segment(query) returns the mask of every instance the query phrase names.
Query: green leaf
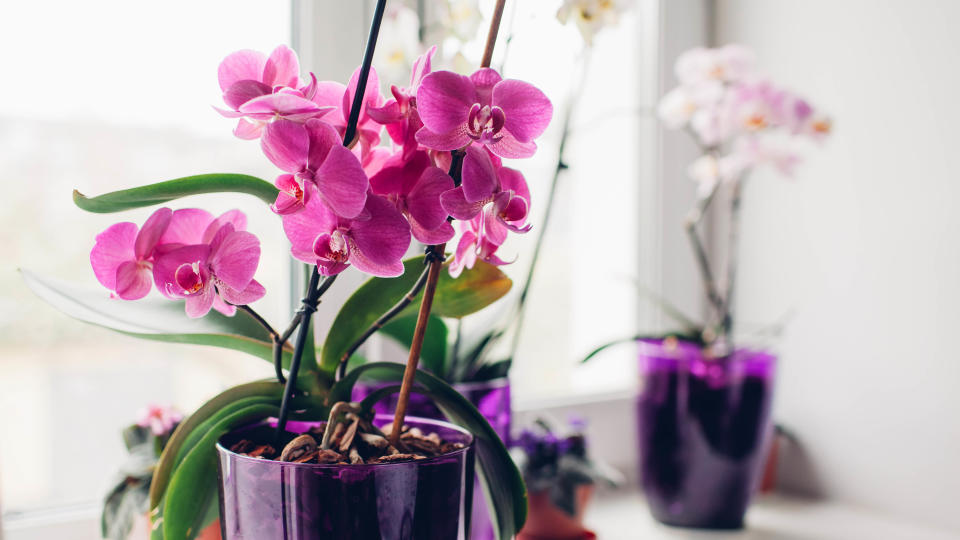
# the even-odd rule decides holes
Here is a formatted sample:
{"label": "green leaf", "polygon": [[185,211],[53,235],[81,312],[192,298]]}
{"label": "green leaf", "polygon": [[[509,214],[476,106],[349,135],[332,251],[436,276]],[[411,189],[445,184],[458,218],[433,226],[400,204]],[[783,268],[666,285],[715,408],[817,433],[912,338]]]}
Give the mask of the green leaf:
{"label": "green leaf", "polygon": [[512,364],[512,359],[506,359],[495,362],[483,363],[469,378],[466,382],[473,382],[490,381],[502,378],[507,377]]}
{"label": "green leaf", "polygon": [[[520,473],[500,438],[475,406],[444,381],[419,369],[416,374],[416,381],[420,387],[416,391],[430,396],[450,421],[466,429],[474,435],[479,476],[489,505],[494,511],[499,539],[511,539],[522,527],[526,518],[527,503],[526,490]],[[331,402],[349,399],[354,385],[361,377],[376,373],[379,380],[390,378],[395,381],[402,380],[404,366],[396,363],[383,362],[363,365],[350,372],[331,389]]]}
{"label": "green leaf", "polygon": [[279,190],[270,183],[259,178],[243,174],[215,173],[181,178],[109,193],[94,197],[87,197],[74,189],[73,200],[78,207],[89,212],[100,213],[111,213],[136,208],[161,204],[186,196],[210,193],[229,192],[250,194],[259,198],[268,204],[274,203]]}
{"label": "green leaf", "polygon": [[[441,378],[445,377],[448,333],[448,329],[443,320],[431,314],[429,319],[422,345],[421,356],[422,367]],[[417,319],[415,315],[397,317],[382,328],[381,332],[395,340],[406,349],[410,349]]]}
{"label": "green leaf", "polygon": [[[405,274],[396,278],[373,278],[364,283],[344,304],[333,322],[321,352],[320,370],[327,373],[334,373],[341,357],[355,340],[381,316],[388,311],[405,296],[417,280],[424,268],[424,257],[420,256],[405,261]],[[486,307],[506,294],[512,285],[511,279],[495,266],[478,260],[474,268],[465,270],[456,280],[452,278],[444,270],[439,277],[431,314],[441,317],[462,317]],[[398,317],[415,313],[419,306],[419,294]]]}
{"label": "green leaf", "polygon": [[173,470],[191,450],[195,448],[205,434],[216,424],[237,411],[258,403],[279,403],[284,388],[277,381],[261,381],[241,385],[228,389],[207,402],[182,422],[173,433],[162,454],[152,479],[150,494],[150,509],[157,508],[168,486]]}
{"label": "green leaf", "polygon": [[245,407],[227,416],[213,425],[210,429],[187,454],[173,474],[164,499],[162,522],[164,537],[170,539],[192,539],[203,529],[211,505],[217,496],[217,454],[215,446],[220,438],[234,429],[278,414],[279,406],[262,404]]}
{"label": "green leaf", "polygon": [[[234,317],[227,317],[213,310],[203,318],[193,320],[185,315],[183,302],[157,298],[147,298],[135,301],[128,301],[110,298],[109,294],[104,288],[91,288],[47,278],[26,270],[21,270],[21,274],[28,287],[39,297],[66,314],[81,321],[107,328],[128,335],[149,340],[213,346],[237,350],[259,357],[272,363],[272,341],[268,333],[246,312],[239,309]],[[284,366],[288,366],[292,352],[288,346],[284,354]]]}

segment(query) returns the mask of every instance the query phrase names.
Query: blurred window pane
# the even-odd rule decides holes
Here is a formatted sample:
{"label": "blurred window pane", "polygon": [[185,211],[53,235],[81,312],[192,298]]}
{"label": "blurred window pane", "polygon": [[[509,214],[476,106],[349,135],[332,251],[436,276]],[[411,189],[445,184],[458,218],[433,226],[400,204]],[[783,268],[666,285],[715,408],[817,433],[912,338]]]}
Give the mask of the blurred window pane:
{"label": "blurred window pane", "polygon": [[[170,1],[155,3],[103,0],[88,2],[54,1],[7,3],[0,17],[0,84],[4,89],[0,109],[0,167],[3,189],[0,237],[5,263],[0,281],[0,501],[6,514],[48,507],[99,502],[124,453],[119,430],[134,421],[137,409],[151,402],[168,402],[187,412],[227,385],[271,374],[272,368],[254,357],[217,349],[143,342],[74,321],[34,297],[21,282],[17,267],[98,287],[87,260],[96,234],[117,221],[142,222],[153,209],[110,215],[87,214],[71,205],[71,189],[93,194],[204,172],[242,172],[270,179],[276,174],[255,143],[232,137],[233,121],[220,117],[210,106],[221,103],[216,68],[225,55],[242,47],[267,51],[290,40],[290,4],[249,0]],[[215,213],[238,207],[245,211],[264,248],[257,277],[269,290],[257,309],[278,322],[288,303],[288,259],[282,232],[264,203],[241,195],[198,197],[169,204],[174,208],[201,206]]]}

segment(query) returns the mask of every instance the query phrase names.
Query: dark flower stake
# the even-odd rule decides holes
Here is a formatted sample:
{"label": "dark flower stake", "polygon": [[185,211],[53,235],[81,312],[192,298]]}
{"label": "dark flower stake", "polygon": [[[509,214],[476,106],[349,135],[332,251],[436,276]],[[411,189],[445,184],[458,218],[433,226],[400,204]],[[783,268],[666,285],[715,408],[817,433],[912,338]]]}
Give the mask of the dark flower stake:
{"label": "dark flower stake", "polygon": [[[267,293],[255,277],[261,253],[259,238],[246,230],[246,215],[234,209],[217,217],[199,208],[159,208],[141,225],[119,222],[98,235],[90,257],[96,279],[111,292],[110,296],[23,271],[24,280],[38,295],[78,319],[144,339],[214,346],[242,351],[273,363],[277,379],[238,385],[217,395],[180,423],[165,446],[150,483],[149,504],[154,538],[193,538],[211,522],[219,487],[224,535],[288,536],[288,519],[305,521],[299,537],[379,534],[379,524],[367,518],[388,494],[367,492],[358,499],[346,492],[377,487],[370,472],[340,476],[339,466],[390,463],[416,475],[417,497],[402,501],[414,515],[413,530],[400,536],[433,537],[435,526],[461,528],[472,487],[472,471],[462,469],[476,461],[502,537],[510,537],[523,525],[526,509],[524,483],[500,438],[476,407],[443,380],[417,368],[429,317],[461,318],[486,307],[506,294],[512,283],[496,266],[506,264],[495,254],[510,233],[526,233],[530,194],[521,172],[503,165],[503,159],[530,158],[553,113],[550,101],[537,88],[483,66],[469,77],[446,71],[431,71],[432,48],[415,63],[409,88],[391,88],[394,99],[384,100],[372,61],[386,0],[378,1],[362,64],[347,84],[302,77],[295,53],[281,45],[268,56],[248,49],[231,54],[219,65],[218,76],[226,107],[218,112],[238,121],[234,132],[241,139],[258,140],[266,157],[282,171],[273,184],[244,174],[199,174],[88,198],[74,191],[75,204],[91,212],[107,213],[168,203],[185,196],[209,193],[247,193],[267,202],[281,221],[294,258],[309,265],[310,277],[299,309],[282,333],[250,306]],[[351,368],[347,363],[364,341],[393,318],[409,311],[422,293],[408,364],[370,363]],[[350,265],[372,276],[342,306],[319,349],[314,346],[312,322],[322,296]],[[414,384],[457,425],[405,417],[406,405]],[[363,377],[398,383],[355,403],[349,402],[355,384]],[[392,424],[371,414],[374,403],[400,390],[400,403]],[[488,34],[484,65],[489,65],[505,1],[500,0]],[[429,245],[424,256],[403,261],[412,236]],[[454,238],[456,225],[462,233],[447,272],[443,272],[446,243]],[[434,499],[449,501],[439,515],[425,515],[416,508],[435,509]],[[255,485],[281,496],[250,499]],[[294,477],[305,470],[286,466],[316,467],[317,476]],[[161,295],[178,303],[147,297],[153,288]],[[385,130],[394,144],[380,145]],[[360,501],[340,508],[337,501]],[[225,473],[217,483],[218,464]]]}

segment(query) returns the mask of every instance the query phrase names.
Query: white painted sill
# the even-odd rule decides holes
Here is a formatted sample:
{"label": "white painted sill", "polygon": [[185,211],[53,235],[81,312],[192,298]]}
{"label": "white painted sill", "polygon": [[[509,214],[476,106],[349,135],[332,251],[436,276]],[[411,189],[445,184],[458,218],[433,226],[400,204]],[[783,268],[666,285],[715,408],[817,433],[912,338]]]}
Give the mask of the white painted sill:
{"label": "white painted sill", "polygon": [[659,524],[652,518],[640,493],[634,490],[607,493],[598,497],[588,509],[585,522],[602,540],[882,540],[955,540],[960,537],[960,532],[931,528],[922,523],[906,521],[865,509],[832,501],[817,501],[777,494],[761,496],[748,511],[746,528],[741,531],[718,532],[676,528]]}

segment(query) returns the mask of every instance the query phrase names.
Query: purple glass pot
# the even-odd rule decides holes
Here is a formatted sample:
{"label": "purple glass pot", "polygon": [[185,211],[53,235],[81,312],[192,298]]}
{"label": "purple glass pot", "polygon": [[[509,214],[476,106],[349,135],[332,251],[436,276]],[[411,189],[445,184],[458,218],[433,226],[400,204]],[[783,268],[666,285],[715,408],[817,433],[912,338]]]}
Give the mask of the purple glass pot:
{"label": "purple glass pot", "polygon": [[[217,447],[219,458],[221,528],[224,540],[328,540],[369,539],[402,540],[429,538],[465,539],[468,507],[465,503],[473,497],[474,451],[472,435],[456,426],[436,420],[408,417],[406,423],[428,432],[436,432],[445,440],[465,443],[466,448],[440,456],[415,462],[361,465],[298,464],[251,458],[228,451],[233,444],[259,430],[271,434],[276,423],[262,423],[236,431],[223,437]],[[288,422],[290,433],[303,433],[317,423]],[[392,417],[379,415],[376,420],[381,425],[391,421]]]}
{"label": "purple glass pot", "polygon": [[697,344],[659,340],[640,340],[640,356],[641,391],[637,403],[641,483],[653,516],[659,521],[668,525],[714,529],[736,529],[742,527],[745,513],[762,469],[771,426],[770,415],[776,358],[768,353],[739,348],[729,358],[707,359]]}
{"label": "purple glass pot", "polygon": [[[509,447],[512,415],[510,384],[506,377],[489,381],[453,384],[454,388],[476,406],[504,443]],[[493,540],[495,537],[492,513],[488,508],[481,488],[478,483],[474,489],[470,539],[475,540]],[[408,414],[426,418],[444,419],[445,417],[430,399],[422,394],[412,393],[408,403]],[[360,382],[355,385],[352,397],[353,401],[359,401],[374,391],[394,383],[368,383]],[[391,415],[396,408],[397,394],[379,401],[373,409],[378,413]]]}

